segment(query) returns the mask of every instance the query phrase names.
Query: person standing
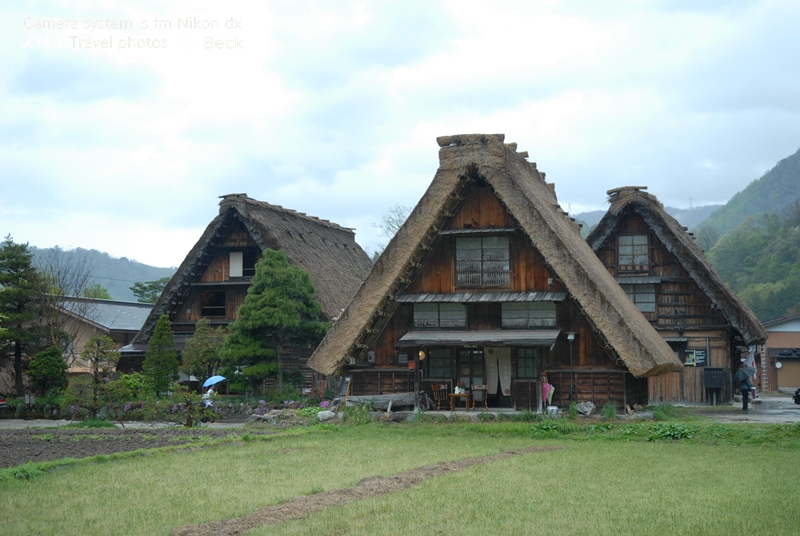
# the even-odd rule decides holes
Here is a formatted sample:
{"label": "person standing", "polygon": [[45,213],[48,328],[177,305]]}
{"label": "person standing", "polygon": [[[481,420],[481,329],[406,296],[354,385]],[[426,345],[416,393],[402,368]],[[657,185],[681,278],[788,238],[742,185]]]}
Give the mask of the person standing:
{"label": "person standing", "polygon": [[740,386],[742,397],[743,404],[742,411],[748,411],[748,404],[750,392],[753,387],[750,381],[750,377],[746,377],[741,381]]}

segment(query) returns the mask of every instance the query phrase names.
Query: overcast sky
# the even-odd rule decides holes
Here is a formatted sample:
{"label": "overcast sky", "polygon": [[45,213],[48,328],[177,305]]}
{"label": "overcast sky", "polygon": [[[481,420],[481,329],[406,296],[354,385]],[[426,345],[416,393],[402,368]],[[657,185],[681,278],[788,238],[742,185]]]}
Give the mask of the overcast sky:
{"label": "overcast sky", "polygon": [[199,2],[201,1],[3,1],[0,20],[0,233],[38,247],[90,248],[157,266],[178,266],[217,212],[220,194],[241,193],[355,228],[357,241],[370,252],[382,240],[373,226],[392,204],[415,205],[438,168],[437,136],[461,133],[505,133],[554,183],[563,208],[574,213],[607,208],[605,191],[623,185],[645,185],[666,205],[679,208],[724,202],[800,146],[800,1],[781,1],[441,1],[350,2],[274,1]]}

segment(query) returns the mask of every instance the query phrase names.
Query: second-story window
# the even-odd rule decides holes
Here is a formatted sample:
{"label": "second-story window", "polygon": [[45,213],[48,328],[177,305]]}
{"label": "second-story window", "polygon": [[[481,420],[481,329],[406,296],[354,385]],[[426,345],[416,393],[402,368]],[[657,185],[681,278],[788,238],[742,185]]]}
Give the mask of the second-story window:
{"label": "second-story window", "polygon": [[656,308],[655,297],[655,285],[651,284],[620,284],[622,288],[641,312],[655,312]]}
{"label": "second-story window", "polygon": [[510,269],[509,258],[509,239],[505,236],[495,236],[491,237],[480,237],[460,238],[456,239],[456,285],[461,287],[468,286],[508,286]]}
{"label": "second-story window", "polygon": [[224,291],[220,291],[218,292],[204,292],[200,294],[201,312],[201,317],[226,317],[226,296]]}
{"label": "second-story window", "polygon": [[647,235],[622,235],[618,237],[618,270],[621,272],[640,272],[649,270],[648,240]]}
{"label": "second-story window", "polygon": [[466,309],[463,304],[453,303],[415,303],[413,315],[415,328],[462,329],[466,329]]}
{"label": "second-story window", "polygon": [[554,302],[504,302],[501,307],[502,321],[502,327],[508,329],[525,329],[556,326],[556,310]]}

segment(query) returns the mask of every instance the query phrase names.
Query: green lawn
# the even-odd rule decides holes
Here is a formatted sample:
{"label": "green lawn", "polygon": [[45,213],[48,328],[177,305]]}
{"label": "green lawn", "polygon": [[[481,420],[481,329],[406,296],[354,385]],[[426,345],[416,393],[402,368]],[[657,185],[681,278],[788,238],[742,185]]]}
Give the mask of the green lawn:
{"label": "green lawn", "polygon": [[353,486],[365,477],[395,474],[440,462],[489,455],[535,445],[562,445],[564,449],[515,456],[425,480],[422,484],[399,492],[323,510],[301,520],[256,529],[248,534],[442,534],[461,535],[484,534],[800,534],[797,485],[800,480],[800,427],[783,426],[675,424],[672,432],[678,436],[684,426],[694,427],[693,439],[646,441],[658,424],[633,427],[618,425],[576,433],[568,425],[558,430],[529,423],[489,423],[481,424],[445,424],[329,426],[266,437],[248,436],[231,443],[185,452],[173,451],[100,463],[82,463],[48,472],[32,479],[0,482],[0,525],[2,534],[135,534],[150,535],[167,534],[177,526],[245,515],[263,506],[314,493]]}

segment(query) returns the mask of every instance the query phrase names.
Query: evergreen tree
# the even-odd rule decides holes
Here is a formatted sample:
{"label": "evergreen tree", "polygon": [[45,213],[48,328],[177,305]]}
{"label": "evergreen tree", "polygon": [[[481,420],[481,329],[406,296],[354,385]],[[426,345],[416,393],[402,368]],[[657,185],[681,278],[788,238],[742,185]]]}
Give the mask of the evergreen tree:
{"label": "evergreen tree", "polygon": [[61,350],[57,346],[53,346],[37,354],[31,362],[28,371],[28,376],[31,386],[39,388],[43,395],[52,389],[58,389],[63,390],[67,385],[67,366],[63,358]]}
{"label": "evergreen tree", "polygon": [[202,318],[196,324],[194,336],[189,339],[183,352],[181,369],[188,375],[193,375],[202,383],[208,378],[216,374],[216,371],[220,364],[220,359],[219,355],[224,341],[225,333],[223,328],[212,329],[208,318]]}
{"label": "evergreen tree", "polygon": [[33,254],[28,251],[28,244],[16,244],[9,234],[0,247],[0,329],[0,359],[13,358],[17,396],[24,396],[23,371],[23,356],[30,355],[41,349],[43,342],[43,329],[34,321],[39,315],[39,302],[42,295],[42,278],[32,264]]}
{"label": "evergreen tree", "polygon": [[280,364],[282,345],[287,343],[306,344],[317,344],[328,330],[329,324],[318,320],[322,305],[314,299],[315,289],[310,277],[306,271],[289,263],[284,252],[266,249],[255,267],[255,273],[244,303],[238,311],[238,319],[230,325],[221,356],[224,363],[232,365],[245,365],[244,373],[253,383],[267,376],[277,377],[279,387],[282,387],[283,376]]}
{"label": "evergreen tree", "polygon": [[158,397],[167,392],[178,377],[179,364],[177,351],[169,315],[165,314],[160,317],[150,340],[143,365],[143,374],[146,378],[149,387]]}

